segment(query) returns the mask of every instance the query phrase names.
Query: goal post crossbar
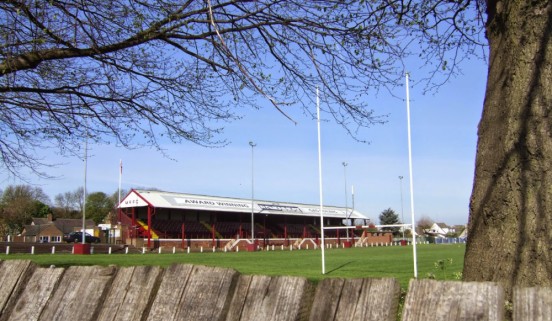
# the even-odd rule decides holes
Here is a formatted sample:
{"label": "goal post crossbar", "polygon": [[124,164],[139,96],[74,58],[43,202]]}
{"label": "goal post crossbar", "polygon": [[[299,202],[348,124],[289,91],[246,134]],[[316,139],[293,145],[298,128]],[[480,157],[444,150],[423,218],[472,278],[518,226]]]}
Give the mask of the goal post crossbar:
{"label": "goal post crossbar", "polygon": [[392,224],[388,225],[374,225],[348,226],[331,226],[323,227],[324,230],[328,230],[345,229],[354,229],[361,228],[363,229],[372,228],[397,227],[410,227],[413,225],[411,224]]}

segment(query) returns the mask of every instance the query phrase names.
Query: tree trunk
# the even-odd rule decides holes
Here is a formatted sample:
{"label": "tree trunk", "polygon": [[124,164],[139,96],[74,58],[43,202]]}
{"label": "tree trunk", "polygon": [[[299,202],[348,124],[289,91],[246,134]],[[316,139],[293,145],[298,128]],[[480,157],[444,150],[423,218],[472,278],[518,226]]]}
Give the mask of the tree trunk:
{"label": "tree trunk", "polygon": [[552,286],[552,61],[552,3],[547,0],[528,1],[516,0],[499,1],[488,1],[488,13],[487,34],[490,46],[490,58],[487,87],[482,118],[479,127],[474,187],[471,198],[468,237],[463,276],[467,281],[495,281],[504,284],[507,298],[511,296],[513,285],[534,286]]}

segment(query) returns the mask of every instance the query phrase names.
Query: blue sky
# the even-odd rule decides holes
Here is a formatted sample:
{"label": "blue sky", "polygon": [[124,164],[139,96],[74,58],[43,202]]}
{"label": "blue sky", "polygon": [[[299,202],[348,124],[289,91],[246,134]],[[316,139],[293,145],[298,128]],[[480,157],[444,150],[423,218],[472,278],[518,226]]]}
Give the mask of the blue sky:
{"label": "blue sky", "polygon": [[[155,188],[168,191],[245,198],[251,197],[251,148],[247,142],[255,141],[254,163],[255,199],[318,204],[319,200],[317,134],[316,120],[292,112],[297,126],[277,112],[267,101],[260,110],[247,112],[242,119],[227,125],[223,135],[231,144],[222,148],[205,148],[190,143],[165,145],[166,153],[175,160],[168,159],[153,149],[128,150],[111,146],[89,145],[87,188],[89,192],[101,191],[110,194],[118,190],[119,172],[119,160],[123,162],[122,188]],[[463,74],[451,80],[436,93],[423,95],[421,85],[410,88],[413,162],[414,212],[417,220],[423,216],[449,224],[466,224],[468,219],[468,206],[473,183],[477,127],[481,115],[487,73],[484,61],[474,60],[463,66]],[[348,206],[352,203],[350,191],[353,184],[355,208],[377,223],[380,212],[388,208],[394,209],[406,222],[410,222],[410,200],[408,162],[406,108],[405,101],[382,93],[376,97],[366,96],[376,113],[389,115],[387,123],[362,130],[360,137],[371,142],[367,144],[356,142],[338,125],[331,122],[328,115],[323,115],[321,130],[324,204],[328,205],[345,206],[345,172],[342,163],[347,161]],[[82,160],[75,158],[60,159],[54,151],[44,151],[45,161],[64,163],[48,172],[61,178],[53,180],[32,180],[53,199],[56,194],[72,191],[84,184],[84,166]],[[0,188],[21,182],[3,174],[0,178]],[[394,93],[404,98],[404,87]],[[402,187],[403,201],[401,205],[401,183],[398,176],[403,176]],[[411,78],[416,79],[417,74],[413,72]]]}

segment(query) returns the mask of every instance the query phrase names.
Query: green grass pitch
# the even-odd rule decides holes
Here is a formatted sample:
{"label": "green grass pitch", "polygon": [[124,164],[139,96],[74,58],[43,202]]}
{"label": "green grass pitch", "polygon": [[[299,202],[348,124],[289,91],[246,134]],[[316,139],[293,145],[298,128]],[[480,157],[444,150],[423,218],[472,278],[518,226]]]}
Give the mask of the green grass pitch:
{"label": "green grass pitch", "polygon": [[[399,281],[403,289],[408,288],[408,282],[414,275],[412,246],[377,247],[338,249],[325,249],[326,273],[322,275],[322,259],[320,250],[282,250],[278,248],[274,251],[243,252],[228,252],[180,253],[174,254],[170,253],[126,254],[95,254],[91,255],[49,254],[32,255],[28,254],[20,254],[0,255],[0,259],[29,259],[42,266],[101,265],[108,265],[112,264],[120,266],[152,265],[167,266],[174,264],[192,264],[224,267],[234,269],[243,274],[256,274],[273,276],[282,275],[305,277],[315,282],[325,278],[370,278],[393,277]],[[417,246],[418,279],[431,277],[440,280],[456,280],[462,271],[465,248],[465,244],[447,244],[439,245],[430,244]]]}

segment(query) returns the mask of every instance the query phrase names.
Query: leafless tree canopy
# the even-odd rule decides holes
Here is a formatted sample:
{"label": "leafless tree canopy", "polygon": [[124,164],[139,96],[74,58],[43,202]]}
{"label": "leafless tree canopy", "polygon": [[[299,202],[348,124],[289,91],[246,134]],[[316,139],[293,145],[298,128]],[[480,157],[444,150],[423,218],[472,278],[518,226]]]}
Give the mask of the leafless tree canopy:
{"label": "leafless tree canopy", "polygon": [[[285,115],[296,107],[309,114],[312,110],[312,97],[316,86],[320,86],[327,111],[354,136],[355,128],[383,121],[363,103],[361,95],[397,85],[404,74],[404,61],[414,53],[416,58],[434,67],[431,72],[443,72],[439,82],[457,71],[457,64],[481,45],[482,29],[480,11],[475,1],[311,1],[275,0],[253,1],[132,0],[29,1],[5,1],[0,3],[0,159],[2,168],[16,175],[22,166],[38,171],[42,162],[36,155],[38,149],[54,147],[64,153],[76,153],[86,136],[100,143],[116,143],[124,146],[145,145],[160,147],[159,137],[176,142],[184,140],[206,145],[226,143],[220,133],[225,123],[239,117],[243,108],[258,108],[259,101],[267,102]],[[435,80],[434,73],[429,73],[426,78]]]}

